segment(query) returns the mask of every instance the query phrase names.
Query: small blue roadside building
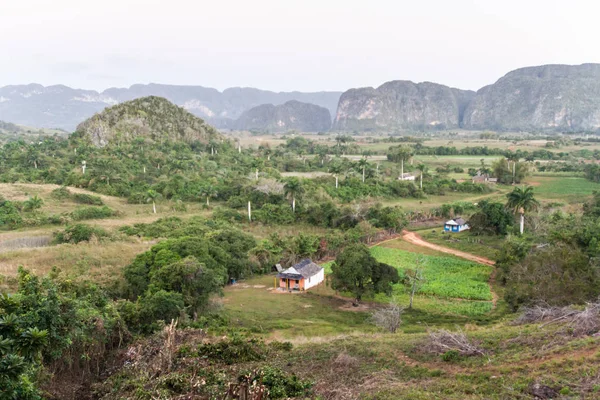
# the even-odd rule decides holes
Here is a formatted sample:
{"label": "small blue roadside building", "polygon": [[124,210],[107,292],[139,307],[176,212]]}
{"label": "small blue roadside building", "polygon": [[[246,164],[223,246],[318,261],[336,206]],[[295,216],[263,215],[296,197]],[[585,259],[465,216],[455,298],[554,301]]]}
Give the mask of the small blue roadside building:
{"label": "small blue roadside building", "polygon": [[447,221],[444,226],[444,231],[449,232],[461,232],[469,229],[469,226],[463,218],[459,217],[456,218],[448,221]]}

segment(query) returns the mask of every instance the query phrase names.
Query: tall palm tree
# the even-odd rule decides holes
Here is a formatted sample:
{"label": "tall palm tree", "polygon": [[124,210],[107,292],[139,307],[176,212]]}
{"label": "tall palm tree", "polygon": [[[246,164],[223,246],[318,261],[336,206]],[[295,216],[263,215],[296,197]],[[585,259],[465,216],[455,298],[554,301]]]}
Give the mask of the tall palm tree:
{"label": "tall palm tree", "polygon": [[511,192],[507,194],[508,201],[507,202],[506,207],[512,210],[516,214],[520,214],[520,233],[523,234],[524,230],[524,216],[525,212],[537,210],[540,204],[534,197],[533,187],[528,186],[526,187],[517,187]]}
{"label": "tall palm tree", "polygon": [[423,176],[427,169],[427,168],[424,163],[419,163],[421,164],[418,164],[417,168],[420,172],[420,189],[424,188],[423,187]]}
{"label": "tall palm tree", "polygon": [[408,160],[412,157],[412,150],[410,147],[406,146],[399,146],[397,150],[394,158],[401,163],[401,178],[404,179],[404,162]]}
{"label": "tall palm tree", "polygon": [[304,189],[301,182],[298,178],[292,177],[294,178],[289,179],[284,186],[284,191],[287,197],[292,200],[292,209],[295,214],[296,199],[299,195],[303,193]]}
{"label": "tall palm tree", "polygon": [[153,213],[156,214],[157,212],[156,207],[156,203],[162,196],[162,195],[154,190],[150,189],[147,193],[146,195],[147,197],[146,202],[149,203],[151,202],[153,206]]}
{"label": "tall palm tree", "polygon": [[209,184],[204,186],[200,189],[200,196],[206,198],[206,203],[207,207],[210,207],[210,198],[213,197],[213,198],[217,196],[217,192],[214,186]]}
{"label": "tall palm tree", "polygon": [[369,164],[366,158],[363,158],[358,161],[358,167],[362,169],[362,181],[364,184],[365,180],[365,171]]}
{"label": "tall palm tree", "polygon": [[339,174],[342,172],[342,165],[338,163],[336,163],[330,166],[330,172],[334,175],[335,179],[335,186],[337,190],[339,186],[338,183]]}
{"label": "tall palm tree", "polygon": [[252,160],[252,168],[256,169],[255,170],[255,180],[258,181],[259,177],[259,168],[260,170],[264,163],[264,161],[263,160],[259,158],[254,158],[256,159]]}

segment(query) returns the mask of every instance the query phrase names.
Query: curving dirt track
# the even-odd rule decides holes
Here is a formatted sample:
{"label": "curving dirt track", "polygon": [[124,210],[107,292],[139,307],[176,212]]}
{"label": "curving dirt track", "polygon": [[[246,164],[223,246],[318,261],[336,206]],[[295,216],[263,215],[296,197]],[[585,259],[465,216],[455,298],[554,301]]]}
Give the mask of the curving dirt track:
{"label": "curving dirt track", "polygon": [[426,241],[420,237],[417,233],[404,230],[402,238],[408,242],[420,246],[425,247],[445,253],[454,255],[458,257],[462,258],[482,264],[493,266],[496,265],[494,261],[487,258],[442,246],[437,245]]}

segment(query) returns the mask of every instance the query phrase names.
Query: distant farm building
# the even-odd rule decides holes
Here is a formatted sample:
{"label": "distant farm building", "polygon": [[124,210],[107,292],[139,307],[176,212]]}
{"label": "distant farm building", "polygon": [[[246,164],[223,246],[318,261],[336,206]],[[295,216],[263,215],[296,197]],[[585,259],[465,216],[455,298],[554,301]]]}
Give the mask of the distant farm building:
{"label": "distant farm building", "polygon": [[490,177],[490,175],[488,174],[482,174],[479,170],[476,175],[472,177],[472,183],[497,183],[497,178]]}
{"label": "distant farm building", "polygon": [[444,226],[444,231],[449,232],[459,232],[470,229],[469,228],[469,226],[463,218],[459,217],[456,218],[448,221],[447,221]]}
{"label": "distant farm building", "polygon": [[415,181],[415,176],[412,174],[408,173],[404,173],[399,176],[398,180],[405,181]]}
{"label": "distant farm building", "polygon": [[277,277],[279,289],[292,291],[293,290],[301,291],[309,289],[319,284],[324,281],[324,268],[316,264],[309,259],[304,259],[295,265],[278,273]]}

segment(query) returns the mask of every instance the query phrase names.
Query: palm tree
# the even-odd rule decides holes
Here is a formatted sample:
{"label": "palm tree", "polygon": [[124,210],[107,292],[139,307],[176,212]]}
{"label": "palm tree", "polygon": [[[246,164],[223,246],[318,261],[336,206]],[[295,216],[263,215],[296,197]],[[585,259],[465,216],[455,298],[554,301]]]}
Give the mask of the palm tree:
{"label": "palm tree", "polygon": [[362,168],[362,181],[364,184],[365,180],[365,171],[368,165],[369,165],[366,158],[363,158],[358,161],[358,167],[361,168]]}
{"label": "palm tree", "polygon": [[255,178],[258,182],[259,176],[259,170],[263,165],[264,164],[263,160],[259,158],[255,158],[252,162],[252,168],[256,169],[255,170]]}
{"label": "palm tree", "polygon": [[337,163],[336,163],[332,165],[331,164],[330,171],[334,176],[335,178],[335,186],[337,190],[339,186],[338,183],[339,174],[342,172],[342,168],[341,164]]}
{"label": "palm tree", "polygon": [[427,169],[427,168],[423,163],[419,163],[421,164],[418,164],[417,169],[421,172],[420,175],[420,189],[424,188],[423,187],[423,176]]}
{"label": "palm tree", "polygon": [[156,203],[162,196],[162,195],[154,190],[150,189],[147,193],[147,197],[146,202],[149,203],[151,202],[153,206],[153,213],[156,214],[157,212],[156,207]]}
{"label": "palm tree", "polygon": [[26,210],[35,210],[41,208],[43,204],[43,200],[36,195],[35,195],[24,202],[24,206]]}
{"label": "palm tree", "polygon": [[401,178],[404,179],[404,162],[411,158],[412,154],[412,150],[410,147],[404,146],[399,146],[396,152],[395,156],[396,160],[400,162],[401,164]]}
{"label": "palm tree", "polygon": [[292,209],[295,214],[296,197],[301,194],[304,190],[302,184],[298,178],[292,177],[294,178],[289,179],[284,186],[284,191],[286,196],[292,200]]}
{"label": "palm tree", "polygon": [[516,214],[520,214],[520,233],[523,234],[524,230],[524,216],[525,212],[537,210],[540,204],[534,197],[533,187],[529,186],[527,187],[517,187],[511,192],[507,194],[508,201],[507,202],[506,207],[512,210]]}
{"label": "palm tree", "polygon": [[204,186],[200,189],[200,196],[202,197],[206,197],[206,203],[207,207],[210,207],[210,200],[209,200],[212,196],[214,199],[217,195],[217,192],[214,186],[213,186],[209,184]]}

